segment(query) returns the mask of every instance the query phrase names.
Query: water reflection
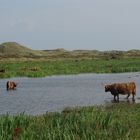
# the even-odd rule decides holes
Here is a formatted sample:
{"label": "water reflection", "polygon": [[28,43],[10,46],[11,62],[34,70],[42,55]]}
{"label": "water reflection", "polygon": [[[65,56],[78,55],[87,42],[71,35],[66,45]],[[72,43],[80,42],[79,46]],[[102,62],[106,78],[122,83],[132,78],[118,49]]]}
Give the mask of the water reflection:
{"label": "water reflection", "polygon": [[125,99],[118,100],[120,101],[111,99],[109,100],[105,100],[105,105],[112,104],[116,103],[114,104],[118,103],[123,104],[132,104],[136,103],[136,100],[129,99],[123,98]]}

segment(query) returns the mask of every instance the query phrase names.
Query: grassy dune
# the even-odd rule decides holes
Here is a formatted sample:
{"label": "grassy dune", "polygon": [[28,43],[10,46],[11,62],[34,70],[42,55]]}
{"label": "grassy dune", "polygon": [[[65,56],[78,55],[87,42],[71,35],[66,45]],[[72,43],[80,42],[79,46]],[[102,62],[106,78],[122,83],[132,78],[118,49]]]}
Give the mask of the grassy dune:
{"label": "grassy dune", "polygon": [[29,60],[84,60],[92,60],[103,59],[108,60],[113,59],[132,58],[139,58],[140,56],[140,50],[119,51],[117,50],[111,51],[107,51],[89,50],[76,50],[70,51],[62,49],[48,50],[33,50],[18,43],[14,42],[6,42],[1,44],[0,45],[0,60],[9,60],[13,59],[24,60],[22,59]]}
{"label": "grassy dune", "polygon": [[15,139],[20,139],[41,140],[45,139],[52,140],[99,140],[110,140],[115,139],[113,140],[124,139],[134,139],[138,140],[140,137],[140,104],[113,104],[115,105],[104,107],[85,107],[77,109],[66,109],[61,113],[50,113],[45,115],[39,116],[27,116],[23,114],[16,116],[10,116],[8,115],[4,116],[0,116],[0,127],[1,125],[0,134],[0,139],[4,139],[8,140]]}
{"label": "grassy dune", "polygon": [[110,73],[129,72],[136,72],[140,71],[140,58],[126,58],[122,59],[104,60],[69,60],[49,61],[14,61],[10,62],[6,61],[0,63],[0,76],[1,78],[22,76],[33,77],[42,77],[50,75],[57,75],[70,74],[89,73]]}

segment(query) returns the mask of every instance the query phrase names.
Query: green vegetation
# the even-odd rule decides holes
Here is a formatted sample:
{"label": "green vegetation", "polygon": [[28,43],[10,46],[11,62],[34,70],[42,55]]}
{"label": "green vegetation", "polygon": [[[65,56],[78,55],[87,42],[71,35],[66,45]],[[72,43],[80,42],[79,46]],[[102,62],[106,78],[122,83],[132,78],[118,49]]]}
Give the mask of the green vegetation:
{"label": "green vegetation", "polygon": [[66,109],[61,113],[50,113],[45,115],[37,116],[28,116],[23,114],[16,116],[4,115],[6,116],[0,116],[0,139],[11,140],[11,139],[16,140],[18,139],[42,140],[46,139],[51,140],[105,140],[132,139],[138,140],[140,137],[140,104],[113,104],[115,105],[104,107],[86,107],[74,109]]}
{"label": "green vegetation", "polygon": [[22,76],[33,77],[42,77],[50,75],[57,75],[70,74],[89,73],[111,73],[130,72],[135,72],[140,71],[140,58],[124,58],[126,59],[122,59],[102,60],[69,60],[49,61],[16,61],[10,62],[2,61],[0,64],[0,76],[1,78]]}
{"label": "green vegetation", "polygon": [[80,50],[68,51],[63,49],[49,50],[39,51],[30,49],[15,42],[8,42],[0,44],[0,78],[15,77],[19,76],[36,77],[42,77],[50,75],[76,74],[83,73],[110,73],[131,72],[135,72],[140,71],[140,50],[120,51],[105,51],[103,52],[95,50]]}

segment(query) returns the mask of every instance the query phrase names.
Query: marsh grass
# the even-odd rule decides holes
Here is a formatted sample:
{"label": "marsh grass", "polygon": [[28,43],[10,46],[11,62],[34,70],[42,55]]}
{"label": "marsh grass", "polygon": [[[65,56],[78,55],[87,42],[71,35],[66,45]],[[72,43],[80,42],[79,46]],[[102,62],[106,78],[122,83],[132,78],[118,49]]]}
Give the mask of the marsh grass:
{"label": "marsh grass", "polygon": [[115,104],[110,106],[102,107],[91,107],[73,108],[69,108],[65,109],[62,113],[52,113],[46,114],[39,116],[29,116],[22,114],[15,116],[6,115],[4,116],[0,116],[0,139],[4,139],[8,140],[15,139],[20,139],[41,140],[45,139],[54,140],[95,140],[99,139],[106,140],[110,140],[115,139],[113,140],[124,139],[139,139],[140,137],[140,110],[140,104]]}
{"label": "marsh grass", "polygon": [[4,73],[0,72],[0,78],[13,77],[21,76],[20,77],[24,76],[31,77],[42,77],[50,75],[57,75],[70,74],[89,73],[111,73],[130,72],[136,72],[140,71],[140,58],[126,58],[124,59],[103,60],[77,60],[79,61],[73,60],[69,60],[49,61],[25,61],[1,62],[0,65],[0,69],[2,69],[6,71]]}

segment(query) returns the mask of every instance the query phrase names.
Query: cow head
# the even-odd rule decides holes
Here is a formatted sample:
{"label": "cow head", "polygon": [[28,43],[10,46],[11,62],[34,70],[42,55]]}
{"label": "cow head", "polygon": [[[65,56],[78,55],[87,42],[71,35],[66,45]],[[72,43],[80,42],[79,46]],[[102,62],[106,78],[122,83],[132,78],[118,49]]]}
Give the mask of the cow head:
{"label": "cow head", "polygon": [[16,87],[17,87],[17,83],[13,83],[13,86]]}
{"label": "cow head", "polygon": [[105,85],[105,92],[111,91],[110,90],[110,85]]}

